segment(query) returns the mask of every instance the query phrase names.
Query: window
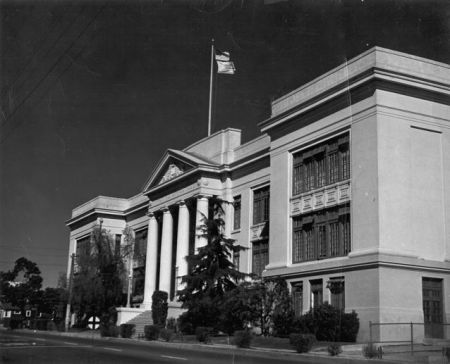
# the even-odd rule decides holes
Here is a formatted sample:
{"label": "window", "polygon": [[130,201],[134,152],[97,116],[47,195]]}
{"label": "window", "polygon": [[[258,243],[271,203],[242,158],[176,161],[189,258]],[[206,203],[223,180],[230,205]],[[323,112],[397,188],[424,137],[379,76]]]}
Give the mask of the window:
{"label": "window", "polygon": [[76,256],[82,258],[80,257],[85,257],[90,255],[91,251],[91,236],[89,235],[87,236],[77,240],[76,247]]}
{"label": "window", "polygon": [[116,234],[115,237],[115,257],[118,258],[120,257],[121,249],[121,236],[120,234]]}
{"label": "window", "polygon": [[265,222],[269,220],[269,203],[270,193],[269,186],[262,188],[254,191],[253,196],[253,225]]}
{"label": "window", "polygon": [[336,207],[293,218],[293,263],[336,257],[341,256],[346,256],[351,250],[350,219],[349,204]]}
{"label": "window", "polygon": [[292,296],[294,312],[296,317],[298,317],[302,315],[303,311],[303,285],[300,281],[300,283],[297,282],[292,284]]}
{"label": "window", "polygon": [[240,270],[240,251],[237,251],[233,252],[233,264],[235,269]]}
{"label": "window", "polygon": [[345,180],[350,178],[350,163],[349,134],[334,138],[321,144],[295,154],[293,168],[293,195],[295,195],[341,181]]}
{"label": "window", "polygon": [[320,280],[316,280],[310,281],[311,289],[311,300],[310,304],[312,309],[316,308],[321,305],[322,305],[323,301],[323,284],[322,279],[318,279]]}
{"label": "window", "polygon": [[253,260],[252,269],[252,273],[260,277],[262,276],[262,273],[268,263],[268,240],[257,241],[253,242],[252,249],[252,256]]}
{"label": "window", "polygon": [[342,277],[338,277],[334,278],[331,278],[327,283],[327,287],[330,291],[331,295],[331,300],[330,304],[334,307],[343,310],[345,309],[345,285],[344,278]]}
{"label": "window", "polygon": [[133,257],[135,264],[136,267],[144,266],[145,265],[145,261],[147,246],[147,234],[148,230],[147,229],[143,229],[136,232],[135,235],[134,248],[134,252]]}
{"label": "window", "polygon": [[25,313],[26,318],[27,317],[31,317],[31,310],[26,310]]}
{"label": "window", "polygon": [[235,196],[234,199],[233,204],[234,210],[233,229],[236,230],[240,229],[241,225],[241,196]]}

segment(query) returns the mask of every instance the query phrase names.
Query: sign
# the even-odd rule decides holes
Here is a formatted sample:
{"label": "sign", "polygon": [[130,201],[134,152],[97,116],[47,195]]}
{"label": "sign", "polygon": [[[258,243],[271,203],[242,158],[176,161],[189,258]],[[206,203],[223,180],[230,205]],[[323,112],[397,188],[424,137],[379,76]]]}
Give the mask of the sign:
{"label": "sign", "polygon": [[99,328],[100,324],[100,319],[98,317],[94,316],[93,316],[88,319],[88,328],[92,330],[95,330]]}

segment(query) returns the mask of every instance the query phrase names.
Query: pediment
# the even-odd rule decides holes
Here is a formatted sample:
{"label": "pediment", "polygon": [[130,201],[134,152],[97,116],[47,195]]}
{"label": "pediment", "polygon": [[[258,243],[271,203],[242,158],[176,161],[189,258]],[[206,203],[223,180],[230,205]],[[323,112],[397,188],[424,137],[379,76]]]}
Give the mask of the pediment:
{"label": "pediment", "polygon": [[202,165],[209,164],[207,161],[198,157],[182,151],[172,150],[168,150],[160,161],[145,185],[143,190],[145,192],[153,188],[167,183]]}

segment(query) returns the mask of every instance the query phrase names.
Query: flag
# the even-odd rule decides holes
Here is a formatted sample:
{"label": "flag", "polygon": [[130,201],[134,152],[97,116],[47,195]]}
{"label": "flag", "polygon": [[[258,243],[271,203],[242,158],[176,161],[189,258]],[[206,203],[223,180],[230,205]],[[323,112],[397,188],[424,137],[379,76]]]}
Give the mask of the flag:
{"label": "flag", "polygon": [[228,52],[223,52],[219,50],[215,49],[215,59],[217,63],[218,69],[217,73],[222,74],[234,74],[236,70],[234,64],[230,59],[230,53]]}

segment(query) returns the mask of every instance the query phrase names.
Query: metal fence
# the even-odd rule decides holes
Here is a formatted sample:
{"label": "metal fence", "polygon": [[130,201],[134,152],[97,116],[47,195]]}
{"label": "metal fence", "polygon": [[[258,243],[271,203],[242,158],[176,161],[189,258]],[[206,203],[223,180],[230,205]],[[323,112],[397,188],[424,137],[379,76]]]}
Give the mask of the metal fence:
{"label": "metal fence", "polygon": [[390,344],[409,345],[409,350],[412,356],[417,349],[413,345],[423,344],[424,339],[435,339],[445,341],[450,339],[450,323],[446,323],[426,324],[418,322],[398,322],[382,323],[369,321],[369,343]]}

